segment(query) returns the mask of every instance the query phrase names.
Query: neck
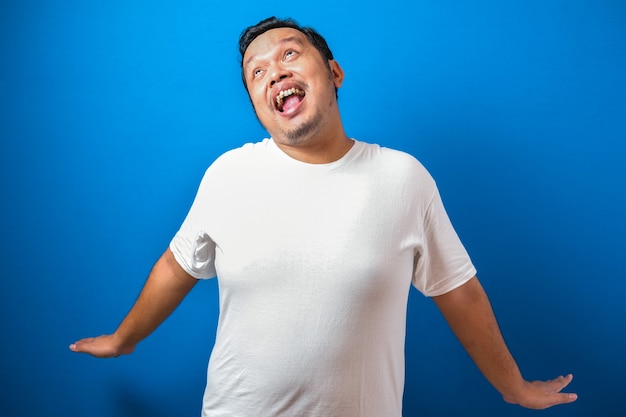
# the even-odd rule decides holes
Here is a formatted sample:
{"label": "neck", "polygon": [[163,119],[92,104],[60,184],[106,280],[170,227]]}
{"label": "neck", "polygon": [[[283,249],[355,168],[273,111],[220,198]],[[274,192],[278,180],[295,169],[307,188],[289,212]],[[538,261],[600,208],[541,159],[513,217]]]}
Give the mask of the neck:
{"label": "neck", "polygon": [[294,143],[285,138],[272,135],[277,146],[289,156],[302,162],[313,164],[321,164],[333,162],[339,160],[350,150],[355,142],[346,135],[341,120],[338,116],[329,119],[327,124],[307,138]]}
{"label": "neck", "polygon": [[347,137],[342,128],[334,134],[326,134],[315,139],[294,145],[278,140],[273,140],[279,148],[289,156],[302,162],[313,164],[321,164],[330,163],[339,160],[350,150],[354,143],[353,140]]}

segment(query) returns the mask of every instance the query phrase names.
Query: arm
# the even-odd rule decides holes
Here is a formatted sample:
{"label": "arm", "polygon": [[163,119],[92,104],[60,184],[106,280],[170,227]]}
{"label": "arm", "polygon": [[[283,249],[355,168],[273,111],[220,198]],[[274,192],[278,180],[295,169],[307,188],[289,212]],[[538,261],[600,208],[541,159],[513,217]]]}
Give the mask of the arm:
{"label": "arm", "polygon": [[478,279],[475,277],[463,285],[445,294],[433,298],[436,304],[459,340],[485,377],[502,395],[505,401],[529,408],[542,409],[556,405],[576,401],[577,395],[559,392],[568,385],[572,379],[572,375],[562,376],[550,381],[536,381],[530,382],[523,379],[517,364],[506,346],[487,296]]}
{"label": "arm", "polygon": [[83,339],[71,345],[70,349],[75,352],[87,353],[97,357],[114,357],[124,354],[129,354],[133,352],[137,344],[155,330],[174,310],[194,286],[198,280],[188,274],[180,266],[168,248],[154,266],[137,300],[127,315],[113,334]]}

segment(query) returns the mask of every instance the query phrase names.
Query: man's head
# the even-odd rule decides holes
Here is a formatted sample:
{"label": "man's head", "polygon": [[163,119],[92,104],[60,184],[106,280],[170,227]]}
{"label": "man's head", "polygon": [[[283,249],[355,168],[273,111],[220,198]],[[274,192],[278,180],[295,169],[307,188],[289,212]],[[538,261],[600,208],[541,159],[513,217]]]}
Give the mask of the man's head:
{"label": "man's head", "polygon": [[310,27],[302,27],[294,20],[290,18],[282,19],[271,17],[245,29],[242,33],[239,39],[239,48],[242,72],[242,80],[245,88],[248,88],[244,72],[244,56],[247,49],[251,42],[259,36],[271,29],[286,28],[290,28],[295,29],[303,33],[308,39],[312,46],[314,46],[326,62],[334,59],[333,55],[325,39],[314,29]]}
{"label": "man's head", "polygon": [[271,18],[245,30],[240,39],[242,78],[256,114],[261,123],[278,143],[301,146],[321,138],[341,134],[342,130],[337,103],[337,89],[341,86],[343,79],[343,71],[334,59],[324,39],[311,29],[301,29],[293,20],[280,20]]}

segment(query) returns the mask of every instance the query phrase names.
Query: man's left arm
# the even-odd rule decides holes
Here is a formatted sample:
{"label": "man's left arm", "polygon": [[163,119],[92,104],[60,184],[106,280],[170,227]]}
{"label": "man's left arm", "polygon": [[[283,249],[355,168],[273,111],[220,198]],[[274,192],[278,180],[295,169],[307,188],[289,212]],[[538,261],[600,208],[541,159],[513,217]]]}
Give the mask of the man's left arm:
{"label": "man's left arm", "polygon": [[465,284],[445,294],[433,297],[436,304],[457,337],[477,366],[490,383],[501,393],[504,401],[533,409],[544,409],[555,405],[573,402],[577,399],[577,394],[560,392],[572,381],[572,375],[561,376],[549,381],[525,381],[503,338],[488,298],[478,279],[474,277]]}

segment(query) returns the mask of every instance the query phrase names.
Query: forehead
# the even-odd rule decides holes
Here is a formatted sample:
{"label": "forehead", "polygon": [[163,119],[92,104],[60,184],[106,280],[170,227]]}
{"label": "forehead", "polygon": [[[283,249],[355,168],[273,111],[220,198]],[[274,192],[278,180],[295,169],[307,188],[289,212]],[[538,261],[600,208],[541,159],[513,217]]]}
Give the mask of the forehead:
{"label": "forehead", "polygon": [[273,53],[275,49],[279,48],[283,45],[291,42],[299,44],[303,46],[311,45],[306,35],[296,29],[290,28],[277,28],[275,29],[271,29],[256,37],[249,45],[244,54],[243,61],[245,66],[251,61],[260,57]]}

